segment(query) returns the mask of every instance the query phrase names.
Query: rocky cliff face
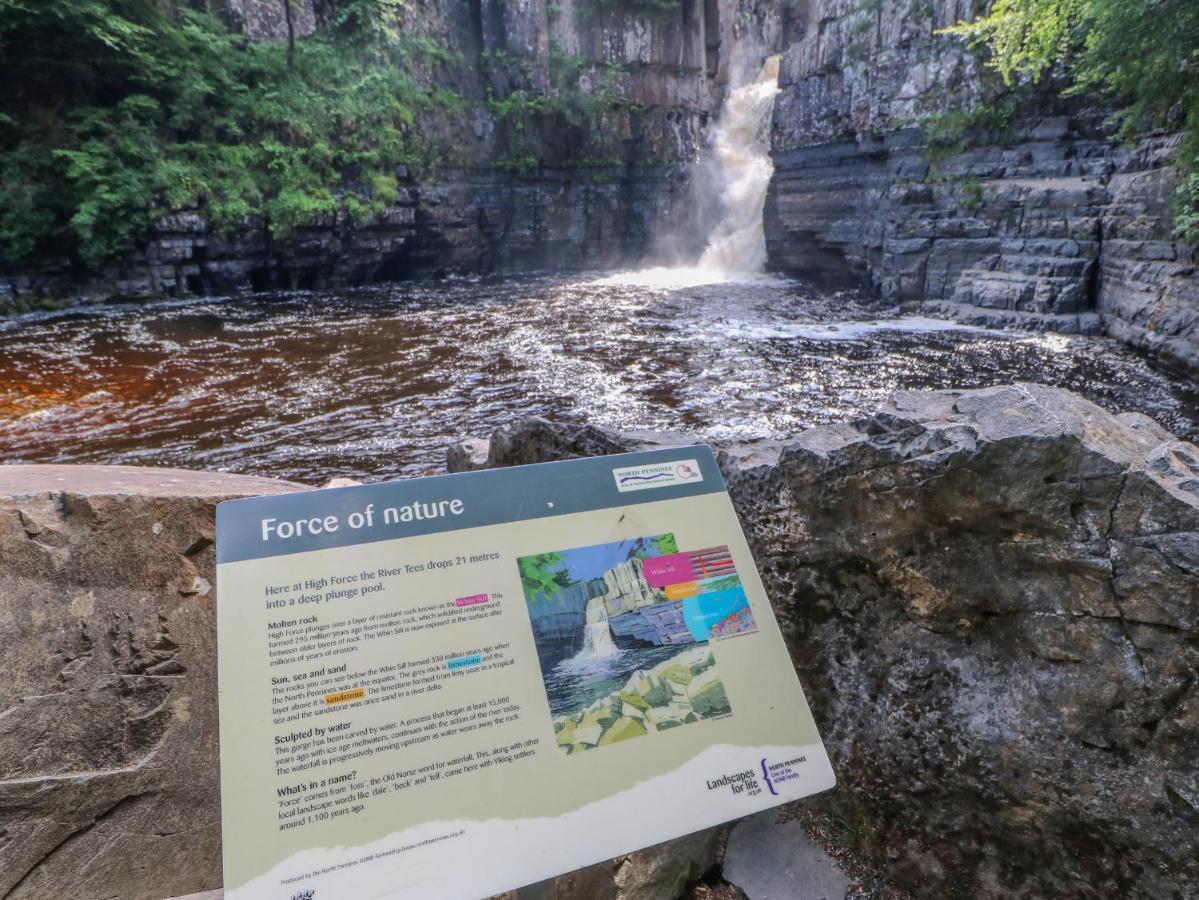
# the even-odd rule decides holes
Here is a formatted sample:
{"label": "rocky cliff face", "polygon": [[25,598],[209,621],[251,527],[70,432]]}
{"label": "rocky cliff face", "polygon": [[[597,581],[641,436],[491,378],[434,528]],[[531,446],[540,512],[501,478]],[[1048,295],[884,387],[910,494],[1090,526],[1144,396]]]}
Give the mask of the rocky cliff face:
{"label": "rocky cliff face", "polygon": [[[1142,415],[1114,416],[1065,391],[1028,384],[975,391],[901,394],[868,420],[808,430],[786,445],[728,447],[720,463],[838,775],[839,789],[816,803],[844,827],[843,839],[875,857],[901,885],[922,897],[1192,897],[1199,888],[1199,789],[1194,762],[1199,750],[1199,657],[1195,638],[1199,622],[1199,448],[1176,441]],[[534,422],[496,432],[485,464],[506,465],[641,447],[643,440]]]}
{"label": "rocky cliff face", "polygon": [[583,635],[586,622],[586,604],[597,593],[590,584],[575,584],[564,588],[552,597],[541,596],[535,601],[538,605],[537,616],[531,618],[539,659],[561,660],[574,655],[583,645]]}
{"label": "rocky cliff face", "polygon": [[803,36],[785,52],[771,141],[776,169],[766,207],[766,234],[772,266],[838,283],[865,283],[886,299],[970,321],[1077,332],[1106,332],[1193,368],[1199,364],[1199,280],[1194,277],[1195,249],[1171,240],[1170,201],[1176,176],[1169,162],[1177,136],[1155,135],[1130,148],[1115,140],[1104,122],[1106,110],[1056,96],[1060,86],[1006,96],[959,40],[935,32],[981,11],[983,0],[813,0],[801,6]]}
{"label": "rocky cliff face", "polygon": [[[438,154],[436,170],[416,176],[403,166],[396,171],[401,186],[391,208],[361,227],[344,218],[313,222],[284,239],[274,239],[254,221],[232,234],[215,234],[198,210],[164,217],[144,246],[99,273],[82,273],[67,260],[45,260],[38,267],[0,275],[0,313],[29,309],[57,301],[339,286],[450,272],[611,267],[640,258],[667,224],[686,219],[685,165],[695,158],[705,125],[720,104],[734,48],[740,41],[765,51],[781,46],[787,14],[780,2],[760,4],[744,0],[680,0],[676,10],[652,11],[637,0],[532,0],[433,0],[405,8],[404,31],[444,49],[446,59],[419,75],[429,87],[455,91],[462,104],[424,114],[418,129]],[[211,0],[230,26],[254,40],[286,40],[287,26],[282,0]],[[290,4],[293,31],[300,41],[331,27],[336,5],[305,0]],[[592,122],[536,111],[536,99],[552,96],[563,106],[603,101],[602,118]]]}

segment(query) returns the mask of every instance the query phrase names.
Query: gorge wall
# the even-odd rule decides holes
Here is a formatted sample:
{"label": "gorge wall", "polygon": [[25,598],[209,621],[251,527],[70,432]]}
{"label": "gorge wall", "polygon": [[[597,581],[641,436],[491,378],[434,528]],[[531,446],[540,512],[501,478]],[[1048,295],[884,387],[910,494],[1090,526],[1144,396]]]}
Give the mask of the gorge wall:
{"label": "gorge wall", "polygon": [[[430,0],[404,6],[401,31],[435,48],[434,59],[416,73],[429,92],[453,91],[453,99],[421,115],[414,128],[427,140],[438,161],[426,172],[397,166],[398,192],[387,210],[358,225],[345,216],[327,216],[297,227],[285,238],[272,238],[264,223],[249,219],[232,233],[214,230],[200,209],[182,209],[159,220],[147,240],[119,260],[94,272],[63,256],[5,269],[0,255],[0,313],[81,300],[339,286],[442,273],[505,270],[602,268],[640,259],[668,223],[687,219],[686,164],[695,159],[705,125],[719,107],[735,46],[742,41],[762,55],[781,46],[790,15],[780,2],[761,4],[743,0],[681,0],[676,6],[639,0]],[[282,0],[210,0],[208,8],[252,41],[285,41],[288,30]],[[334,30],[341,5],[331,0],[291,3],[293,32],[301,42]]]}
{"label": "gorge wall", "polygon": [[886,300],[975,322],[1088,333],[1105,332],[1191,369],[1199,365],[1199,280],[1195,276],[1195,249],[1172,239],[1171,202],[1177,172],[1169,165],[1178,135],[1149,135],[1133,147],[1117,141],[1107,120],[1110,110],[1085,97],[1062,99],[1060,83],[1009,92],[960,39],[936,31],[984,11],[986,0],[807,0],[797,11],[802,36],[787,48],[771,132],[775,172],[764,215],[771,266],[838,284],[865,284]]}
{"label": "gorge wall", "polygon": [[[697,253],[713,202],[698,203],[686,174],[723,99],[738,45],[757,57],[784,50],[770,136],[775,169],[763,214],[770,267],[836,285],[863,285],[886,301],[971,322],[1111,335],[1188,369],[1199,368],[1199,289],[1194,248],[1174,239],[1171,213],[1178,134],[1149,134],[1132,146],[1114,136],[1109,109],[1092,97],[1062,97],[1063,84],[1008,90],[963,41],[937,31],[983,12],[988,0],[534,0],[428,0],[404,7],[403,31],[438,48],[433,60],[417,64],[416,79],[430,92],[451,91],[456,100],[421,114],[415,128],[436,150],[437,164],[424,171],[398,165],[395,197],[385,210],[362,223],[340,214],[320,217],[279,238],[253,217],[232,232],[215,230],[198,208],[163,216],[140,246],[96,272],[65,256],[0,267],[0,314],[85,300],[339,286],[442,273],[617,267],[650,257],[666,235]],[[298,40],[317,40],[337,29],[339,0],[206,0],[205,5],[250,41],[286,41],[286,8]]]}

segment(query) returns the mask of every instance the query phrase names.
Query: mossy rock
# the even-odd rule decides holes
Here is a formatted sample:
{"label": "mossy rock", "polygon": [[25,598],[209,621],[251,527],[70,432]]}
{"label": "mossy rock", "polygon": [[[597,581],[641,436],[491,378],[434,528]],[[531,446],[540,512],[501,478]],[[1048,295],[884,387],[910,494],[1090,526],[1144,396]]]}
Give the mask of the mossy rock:
{"label": "mossy rock", "polygon": [[694,714],[691,706],[687,701],[679,702],[675,701],[665,706],[653,708],[646,713],[646,717],[656,730],[663,730],[683,724],[687,717]]}
{"label": "mossy rock", "polygon": [[564,721],[555,721],[555,729],[557,736],[557,743],[561,746],[571,744],[575,742],[577,733],[577,729],[573,720],[567,719]]}
{"label": "mossy rock", "polygon": [[639,710],[643,710],[648,709],[650,704],[641,696],[631,692],[625,691],[620,693],[619,698],[623,704]]}
{"label": "mossy rock", "polygon": [[578,730],[581,732],[585,731],[593,726],[597,725],[603,730],[609,728],[620,716],[612,712],[610,708],[603,708],[596,710],[590,710],[583,716],[578,725]]}
{"label": "mossy rock", "polygon": [[660,672],[661,677],[667,681],[684,686],[689,684],[693,677],[693,673],[690,667],[674,661]]}
{"label": "mossy rock", "polygon": [[575,743],[591,746],[596,746],[600,741],[604,732],[604,726],[596,720],[586,725],[580,724],[577,730]]}
{"label": "mossy rock", "polygon": [[627,717],[620,717],[603,735],[599,741],[599,746],[605,746],[625,740],[642,736],[648,733],[648,729],[640,720]]}
{"label": "mossy rock", "polygon": [[714,671],[701,678],[697,678],[689,687],[688,693],[692,706],[696,713],[705,718],[730,712],[731,708],[722,681]]}

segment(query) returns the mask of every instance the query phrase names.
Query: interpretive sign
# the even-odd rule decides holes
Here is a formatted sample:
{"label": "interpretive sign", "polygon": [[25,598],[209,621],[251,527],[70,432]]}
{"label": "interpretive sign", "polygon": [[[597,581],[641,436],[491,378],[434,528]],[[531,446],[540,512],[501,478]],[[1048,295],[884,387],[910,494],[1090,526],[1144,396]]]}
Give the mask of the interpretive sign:
{"label": "interpretive sign", "polygon": [[829,788],[835,780],[715,460],[708,448],[699,446],[225,502],[217,508],[218,638],[225,892],[229,900],[368,897],[482,898]]}

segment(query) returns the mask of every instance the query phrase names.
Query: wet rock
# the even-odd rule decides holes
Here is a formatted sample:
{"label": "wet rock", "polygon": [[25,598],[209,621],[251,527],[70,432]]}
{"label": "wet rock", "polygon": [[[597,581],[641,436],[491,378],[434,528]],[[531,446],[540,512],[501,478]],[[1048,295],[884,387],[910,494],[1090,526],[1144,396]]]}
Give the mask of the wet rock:
{"label": "wet rock", "polygon": [[89,466],[0,466],[0,640],[4,660],[0,699],[0,894],[12,898],[158,898],[219,887],[221,870],[215,658],[214,504],[222,498],[295,490],[300,486],[267,479],[163,469]]}
{"label": "wet rock", "polygon": [[768,810],[740,821],[730,832],[724,858],[723,871],[724,879],[741,889],[749,900],[845,900],[850,886],[849,879],[834,860],[812,841],[799,823],[780,814],[780,810]]}
{"label": "wet rock", "polygon": [[[839,776],[839,789],[820,803],[897,882],[920,896],[1184,897],[1199,891],[1199,777],[1194,764],[1199,748],[1199,448],[1172,439],[1142,416],[1115,416],[1066,391],[1031,384],[970,391],[900,393],[875,415],[853,423],[810,429],[784,447],[721,456],[729,487]],[[493,465],[572,456],[584,448],[621,452],[645,446],[640,438],[536,422],[500,430],[488,456]]]}
{"label": "wet rock", "polygon": [[458,472],[468,471],[481,469],[486,467],[489,443],[486,439],[478,438],[469,438],[450,445],[447,449],[447,457],[446,466],[449,471]]}

